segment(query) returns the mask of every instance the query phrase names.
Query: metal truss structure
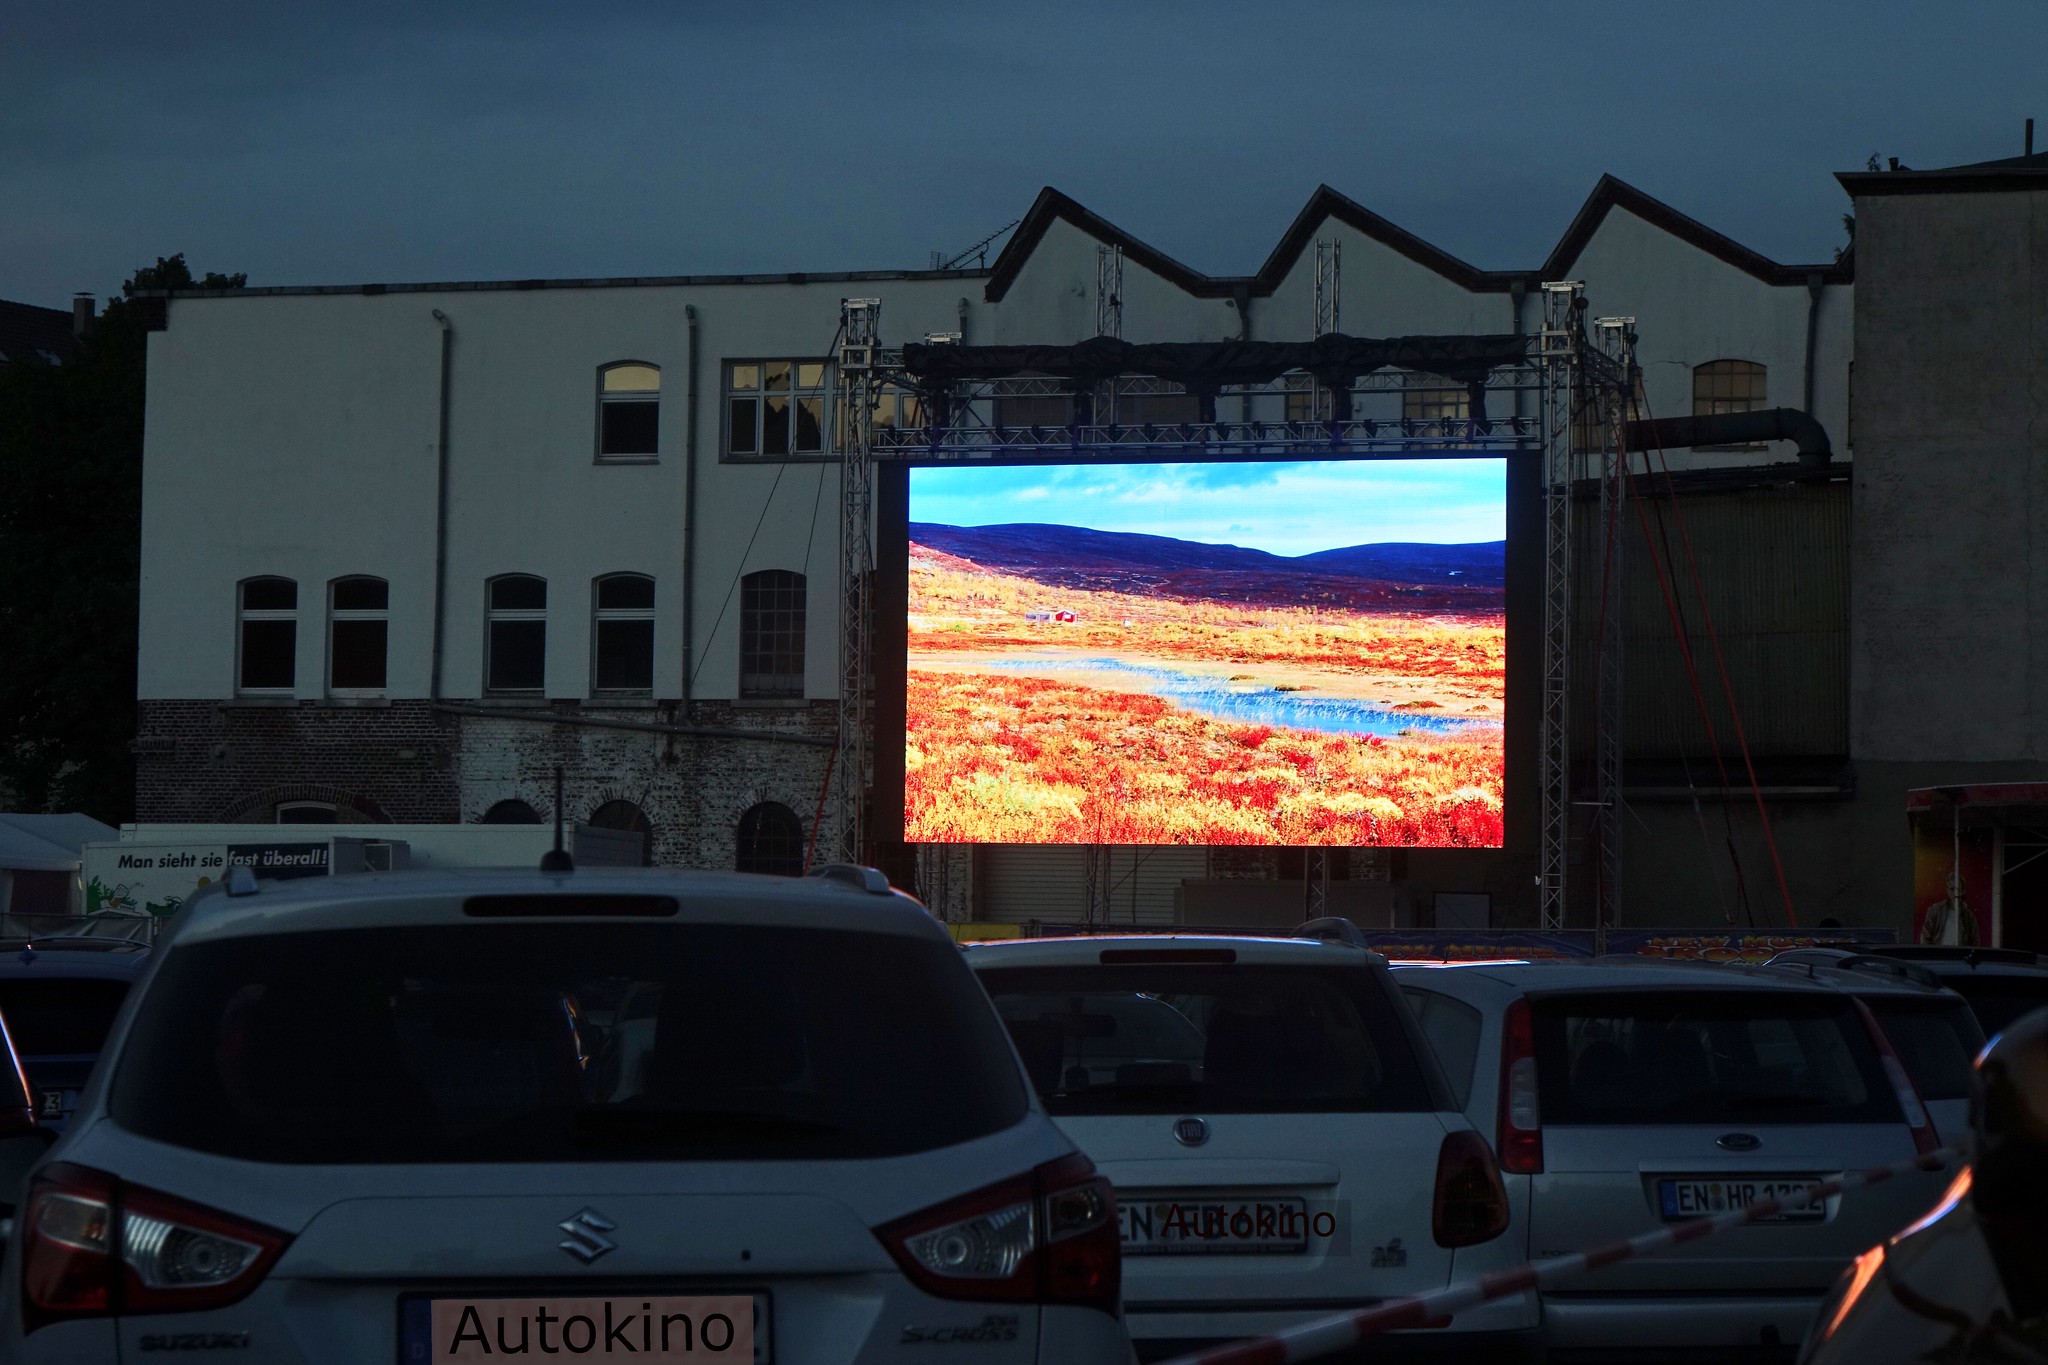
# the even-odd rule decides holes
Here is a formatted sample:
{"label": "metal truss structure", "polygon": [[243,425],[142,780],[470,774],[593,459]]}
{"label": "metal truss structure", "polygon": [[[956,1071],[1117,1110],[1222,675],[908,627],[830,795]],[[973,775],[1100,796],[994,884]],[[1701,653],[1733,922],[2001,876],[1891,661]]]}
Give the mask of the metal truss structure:
{"label": "metal truss structure", "polygon": [[1596,951],[1605,951],[1604,931],[1621,917],[1624,832],[1623,743],[1625,724],[1625,599],[1623,595],[1629,488],[1629,466],[1624,434],[1634,387],[1634,317],[1602,317],[1594,322],[1601,376],[1621,381],[1588,384],[1585,430],[1600,439],[1601,611],[1596,641],[1598,673],[1597,720],[1594,739],[1594,789],[1599,857],[1597,896],[1594,915]]}
{"label": "metal truss structure", "polygon": [[[848,861],[873,861],[866,807],[872,779],[874,468],[877,462],[997,464],[1539,455],[1545,512],[1538,899],[1542,926],[1564,927],[1571,818],[1570,670],[1572,599],[1572,496],[1589,452],[1575,448],[1575,430],[1605,430],[1615,499],[1627,495],[1620,437],[1633,366],[1631,319],[1602,319],[1600,346],[1588,336],[1582,283],[1544,283],[1544,323],[1523,364],[1502,366],[1468,387],[1467,416],[1419,419],[1402,416],[1410,376],[1399,370],[1373,370],[1326,398],[1301,374],[1199,396],[1152,376],[1126,374],[1099,383],[1031,374],[927,384],[905,367],[901,350],[880,347],[878,300],[843,299],[832,430],[842,460],[840,702],[834,785],[837,826],[821,844]],[[1620,650],[1601,654],[1613,667],[1611,724],[1603,703],[1600,788],[1615,832],[1613,870],[1603,867],[1604,896],[1619,891]],[[1122,330],[1122,253],[1105,246],[1097,256],[1097,324],[1105,336]],[[1316,335],[1337,324],[1338,258],[1335,243],[1317,243]],[[1086,849],[1087,914],[1092,921],[1108,890],[1107,849]],[[1328,859],[1322,850],[1310,850],[1304,910],[1314,917],[1326,907]],[[1518,393],[1540,394],[1536,416],[1518,415]],[[1235,419],[1218,418],[1227,398]]]}

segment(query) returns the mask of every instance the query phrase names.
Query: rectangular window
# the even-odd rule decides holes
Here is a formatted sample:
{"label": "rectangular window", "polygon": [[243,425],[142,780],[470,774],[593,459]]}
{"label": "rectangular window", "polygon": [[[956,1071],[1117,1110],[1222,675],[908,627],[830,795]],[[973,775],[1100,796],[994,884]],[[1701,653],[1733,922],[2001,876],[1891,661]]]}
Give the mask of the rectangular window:
{"label": "rectangular window", "polygon": [[[1740,360],[1715,360],[1694,367],[1693,416],[1705,416],[1761,410],[1767,406],[1767,368],[1762,364]],[[1766,448],[1767,443],[1751,442],[1695,447],[1704,450],[1756,450]]]}
{"label": "rectangular window", "polygon": [[240,586],[238,633],[237,690],[244,693],[289,693],[295,680],[296,630],[296,583],[284,578],[260,578],[247,581]]}
{"label": "rectangular window", "polygon": [[993,425],[1000,428],[1047,427],[1065,428],[1077,421],[1079,405],[1070,380],[1028,372],[1006,379],[998,380],[991,387],[994,395],[991,418]]}
{"label": "rectangular window", "polygon": [[729,361],[725,368],[726,452],[729,456],[769,459],[824,455],[831,367],[824,361],[799,360]]}
{"label": "rectangular window", "polygon": [[1402,1007],[1362,971],[1233,964],[1227,968],[1192,964],[989,969],[980,974],[1051,1114],[1061,1115],[1427,1111],[1432,1105],[1429,1086],[1397,1012]]}
{"label": "rectangular window", "polygon": [[802,697],[804,690],[806,583],[803,574],[771,569],[747,575],[742,581],[740,697],[745,698]]}
{"label": "rectangular window", "polygon": [[1410,372],[1404,376],[1403,401],[1403,421],[1465,421],[1470,419],[1470,397],[1467,387],[1438,375],[1420,372]]}
{"label": "rectangular window", "polygon": [[1126,379],[1119,382],[1114,398],[1115,422],[1120,425],[1173,425],[1197,423],[1201,420],[1200,401],[1196,395],[1187,392],[1178,385],[1163,381],[1143,379]]}
{"label": "rectangular window", "polygon": [[1900,1122],[1899,1108],[1852,1001],[1846,998],[1812,999],[1783,994],[1667,991],[1547,999],[1535,1005],[1540,1110],[1546,1122],[1563,1125]]}
{"label": "rectangular window", "polygon": [[597,580],[593,637],[593,689],[600,694],[646,695],[653,686],[654,579],[636,574],[616,574]]}
{"label": "rectangular window", "polygon": [[0,982],[0,1010],[17,1051],[25,1061],[54,1056],[90,1056],[99,1052],[130,986],[125,980],[57,979],[16,979]]}
{"label": "rectangular window", "polygon": [[377,692],[385,689],[388,634],[388,585],[384,580],[366,577],[338,579],[331,585],[329,690],[336,692]]}
{"label": "rectangular window", "polygon": [[1283,377],[1285,400],[1284,419],[1289,422],[1325,421],[1329,419],[1331,407],[1328,393],[1318,387],[1313,376],[1305,373],[1290,373]]}
{"label": "rectangular window", "polygon": [[946,1148],[1010,1128],[1026,1115],[1029,1099],[987,1000],[950,944],[902,935],[804,927],[584,920],[512,920],[254,935],[181,948],[152,982],[110,1098],[116,1123],[145,1138],[246,1161],[311,1164],[800,1161],[875,1159]]}
{"label": "rectangular window", "polygon": [[655,366],[629,362],[607,366],[600,373],[598,459],[645,462],[658,456],[659,400],[660,372]]}
{"label": "rectangular window", "polygon": [[488,586],[488,612],[486,650],[486,690],[495,694],[541,694],[545,684],[546,626],[546,581],[522,574],[493,579]]}

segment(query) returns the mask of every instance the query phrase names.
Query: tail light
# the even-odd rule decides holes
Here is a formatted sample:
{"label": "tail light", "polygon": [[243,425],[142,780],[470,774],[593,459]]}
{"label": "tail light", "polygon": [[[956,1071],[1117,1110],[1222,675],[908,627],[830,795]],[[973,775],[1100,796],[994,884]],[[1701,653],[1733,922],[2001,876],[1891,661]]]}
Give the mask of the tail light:
{"label": "tail light", "polygon": [[1466,1247],[1491,1240],[1508,1229],[1509,1206],[1494,1154],[1480,1135],[1468,1130],[1447,1134],[1440,1148],[1432,1209],[1432,1227],[1435,1243],[1444,1248]]}
{"label": "tail light", "polygon": [[876,1229],[877,1235],[914,1283],[931,1295],[952,1299],[1077,1304],[1115,1313],[1120,1289],[1121,1249],[1113,1192],[1086,1157],[1076,1154],[1042,1166],[1027,1176],[994,1185]]}
{"label": "tail light", "polygon": [[1912,1136],[1917,1154],[1926,1155],[1940,1149],[1939,1136],[1915,1087],[1874,1013],[1860,1000],[1854,1000],[1855,1005],[1878,1053],[1881,1066],[1892,1085]]}
{"label": "tail light", "polygon": [[1543,1153],[1532,1011],[1526,999],[1516,999],[1506,1009],[1503,1034],[1497,1146],[1500,1169],[1513,1174],[1535,1174],[1543,1172]]}
{"label": "tail light", "polygon": [[286,1234],[141,1187],[128,1185],[104,1173],[64,1163],[44,1169],[31,1185],[24,1209],[22,1284],[25,1322],[29,1330],[59,1319],[126,1313],[170,1313],[217,1307],[240,1300],[258,1284],[291,1239]]}

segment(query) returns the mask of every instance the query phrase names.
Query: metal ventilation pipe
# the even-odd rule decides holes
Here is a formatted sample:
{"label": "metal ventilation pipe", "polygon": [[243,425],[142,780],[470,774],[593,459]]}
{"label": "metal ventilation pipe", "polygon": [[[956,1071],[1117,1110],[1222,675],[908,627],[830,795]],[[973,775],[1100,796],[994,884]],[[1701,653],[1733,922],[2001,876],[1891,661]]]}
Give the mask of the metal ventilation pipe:
{"label": "metal ventilation pipe", "polygon": [[1747,412],[1633,421],[1626,424],[1625,439],[1630,450],[1716,445],[1733,445],[1783,440],[1796,442],[1800,465],[1809,470],[1826,470],[1832,458],[1831,442],[1823,426],[1807,412],[1790,408],[1774,408]]}

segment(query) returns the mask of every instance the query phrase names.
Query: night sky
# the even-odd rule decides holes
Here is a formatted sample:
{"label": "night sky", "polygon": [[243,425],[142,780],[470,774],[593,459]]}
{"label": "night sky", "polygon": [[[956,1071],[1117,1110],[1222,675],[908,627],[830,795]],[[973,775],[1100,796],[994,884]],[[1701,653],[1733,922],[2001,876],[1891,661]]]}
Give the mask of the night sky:
{"label": "night sky", "polygon": [[247,271],[252,285],[923,267],[1015,219],[1048,183],[1198,269],[1251,271],[1320,181],[1475,264],[1498,269],[1537,265],[1604,170],[1768,254],[1796,263],[1830,259],[1848,202],[1830,176],[1879,153],[1924,168],[2019,154],[2025,116],[2047,114],[2048,5],[2032,0],[1721,3],[1128,3],[526,3],[178,4],[18,0],[0,7],[0,297],[63,308],[75,289],[107,295],[137,266],[182,250],[195,270]]}

